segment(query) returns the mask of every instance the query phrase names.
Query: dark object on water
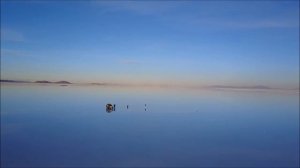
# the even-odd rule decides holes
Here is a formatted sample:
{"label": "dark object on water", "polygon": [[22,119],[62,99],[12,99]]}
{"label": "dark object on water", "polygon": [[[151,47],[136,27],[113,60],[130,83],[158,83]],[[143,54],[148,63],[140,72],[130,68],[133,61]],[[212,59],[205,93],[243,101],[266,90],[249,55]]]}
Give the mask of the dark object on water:
{"label": "dark object on water", "polygon": [[107,105],[106,103],[106,112],[110,113],[111,112],[115,109],[114,108],[112,104],[108,103]]}
{"label": "dark object on water", "polygon": [[115,109],[116,105],[114,103],[113,107],[113,111],[115,111]]}
{"label": "dark object on water", "polygon": [[128,104],[127,106],[127,110],[129,108]]}

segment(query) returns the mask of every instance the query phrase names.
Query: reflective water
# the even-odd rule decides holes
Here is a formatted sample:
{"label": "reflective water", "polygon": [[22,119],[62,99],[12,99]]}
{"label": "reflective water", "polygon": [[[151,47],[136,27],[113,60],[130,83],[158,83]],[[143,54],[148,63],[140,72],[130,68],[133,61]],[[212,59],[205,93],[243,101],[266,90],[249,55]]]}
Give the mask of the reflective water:
{"label": "reflective water", "polygon": [[[213,166],[217,167],[228,166],[260,166],[276,166],[283,167],[299,165],[299,97],[298,93],[289,94],[285,93],[214,91],[177,89],[104,87],[106,86],[69,86],[65,87],[46,85],[16,84],[1,84],[1,167],[17,166],[36,167],[45,166],[161,166]],[[106,112],[106,103],[116,104],[115,111]]]}

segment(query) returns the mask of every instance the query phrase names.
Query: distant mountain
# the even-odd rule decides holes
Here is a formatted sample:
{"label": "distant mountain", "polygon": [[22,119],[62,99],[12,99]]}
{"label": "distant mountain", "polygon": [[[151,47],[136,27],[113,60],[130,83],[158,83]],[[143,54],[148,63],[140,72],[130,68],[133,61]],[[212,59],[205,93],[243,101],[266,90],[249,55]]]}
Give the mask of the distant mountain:
{"label": "distant mountain", "polygon": [[89,83],[92,85],[108,85],[105,83]]}
{"label": "distant mountain", "polygon": [[42,81],[35,81],[35,83],[48,83],[61,84],[73,84],[71,82],[65,81],[61,81],[53,82],[45,80],[40,80]]}
{"label": "distant mountain", "polygon": [[52,82],[44,80],[40,81],[35,81],[35,83],[52,83]]}
{"label": "distant mountain", "polygon": [[239,86],[223,85],[213,85],[209,87],[213,88],[228,89],[272,89],[271,87],[262,85],[248,86]]}
{"label": "distant mountain", "polygon": [[54,82],[52,83],[63,84],[73,84],[71,82],[65,81],[56,81],[58,82]]}
{"label": "distant mountain", "polygon": [[13,83],[32,83],[28,81],[24,81],[12,80],[2,80],[1,78],[0,82]]}

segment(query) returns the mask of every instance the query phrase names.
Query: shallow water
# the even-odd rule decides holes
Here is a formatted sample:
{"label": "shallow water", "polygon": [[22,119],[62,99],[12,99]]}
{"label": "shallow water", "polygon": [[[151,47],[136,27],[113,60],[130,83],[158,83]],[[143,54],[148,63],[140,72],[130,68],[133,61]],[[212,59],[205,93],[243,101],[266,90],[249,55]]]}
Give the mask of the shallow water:
{"label": "shallow water", "polygon": [[[55,166],[195,166],[212,166],[216,167],[229,166],[252,166],[256,167],[267,166],[276,166],[283,167],[299,165],[299,93],[280,93],[245,91],[238,92],[228,91],[149,88],[93,86],[61,86],[30,84],[1,84],[1,167],[20,166],[28,167]],[[116,104],[116,110],[108,114],[104,106],[108,103]]]}

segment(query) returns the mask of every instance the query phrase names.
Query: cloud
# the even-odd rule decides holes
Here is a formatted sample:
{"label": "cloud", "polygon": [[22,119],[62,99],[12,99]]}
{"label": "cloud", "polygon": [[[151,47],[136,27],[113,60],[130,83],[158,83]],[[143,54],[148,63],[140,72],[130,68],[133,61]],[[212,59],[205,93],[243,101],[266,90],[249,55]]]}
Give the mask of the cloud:
{"label": "cloud", "polygon": [[1,29],[1,41],[19,42],[24,42],[25,40],[25,39],[22,33],[12,30],[8,29]]}

